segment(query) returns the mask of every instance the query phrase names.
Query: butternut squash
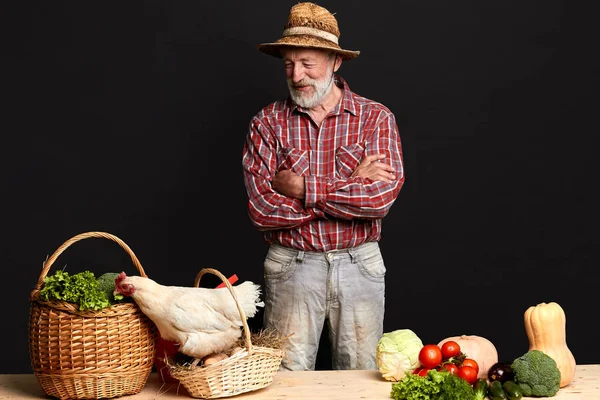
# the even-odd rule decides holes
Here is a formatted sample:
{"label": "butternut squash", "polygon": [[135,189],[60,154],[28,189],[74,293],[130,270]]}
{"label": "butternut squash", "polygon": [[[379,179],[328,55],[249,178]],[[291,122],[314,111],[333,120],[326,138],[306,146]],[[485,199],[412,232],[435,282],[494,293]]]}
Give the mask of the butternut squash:
{"label": "butternut squash", "polygon": [[566,342],[566,317],[564,311],[560,305],[555,302],[542,303],[529,307],[524,314],[524,320],[526,332],[529,342],[529,350],[539,350],[545,353],[554,359],[561,374],[560,388],[562,388],[568,385],[574,378],[576,363],[575,359]]}

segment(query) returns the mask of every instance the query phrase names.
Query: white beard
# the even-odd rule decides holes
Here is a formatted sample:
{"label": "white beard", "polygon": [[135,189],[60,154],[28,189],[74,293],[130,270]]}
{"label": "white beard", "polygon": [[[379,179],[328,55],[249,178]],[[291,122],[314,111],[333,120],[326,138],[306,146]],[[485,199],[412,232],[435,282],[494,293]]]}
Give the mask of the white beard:
{"label": "white beard", "polygon": [[[334,78],[333,71],[330,75],[322,80],[317,80],[306,77],[295,85],[291,79],[287,79],[288,88],[292,99],[294,103],[301,107],[309,109],[321,105],[330,93],[332,89]],[[312,86],[314,92],[310,95],[306,94],[296,90],[294,86]]]}

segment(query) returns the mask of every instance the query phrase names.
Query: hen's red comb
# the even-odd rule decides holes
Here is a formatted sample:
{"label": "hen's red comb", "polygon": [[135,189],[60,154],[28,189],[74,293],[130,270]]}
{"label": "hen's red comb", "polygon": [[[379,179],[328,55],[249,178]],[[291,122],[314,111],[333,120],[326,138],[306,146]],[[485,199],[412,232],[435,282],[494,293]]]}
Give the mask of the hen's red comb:
{"label": "hen's red comb", "polygon": [[126,277],[126,275],[124,271],[123,270],[115,279],[115,285],[118,286],[120,282],[124,280]]}

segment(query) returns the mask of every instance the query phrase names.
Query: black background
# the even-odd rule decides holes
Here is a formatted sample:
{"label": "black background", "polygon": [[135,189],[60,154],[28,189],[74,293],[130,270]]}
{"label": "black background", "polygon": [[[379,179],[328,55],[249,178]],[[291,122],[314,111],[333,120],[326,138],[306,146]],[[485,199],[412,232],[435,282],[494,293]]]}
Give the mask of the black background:
{"label": "black background", "polygon": [[[463,334],[484,336],[495,344],[501,359],[511,360],[528,350],[522,315],[529,306],[556,300],[567,314],[567,342],[579,364],[600,363],[600,348],[590,325],[598,319],[595,270],[598,264],[597,195],[592,143],[598,131],[596,22],[589,11],[558,1],[364,1],[321,1],[338,17],[342,47],[362,52],[358,58],[343,64],[339,72],[355,92],[386,104],[397,116],[405,156],[406,183],[384,223],[381,245],[388,270],[385,331],[410,328],[426,343],[436,343],[445,337]],[[256,51],[256,44],[278,39],[293,1],[152,1],[122,2],[11,2],[3,5],[2,143],[0,153],[2,213],[1,234],[3,349],[0,373],[30,373],[28,338],[29,295],[40,276],[43,261],[68,239],[85,231],[105,231],[120,237],[133,249],[148,275],[163,284],[191,286],[198,271],[206,266],[262,284],[262,262],[267,248],[247,217],[241,162],[242,148],[250,118],[270,101],[288,96],[281,61]],[[136,272],[125,251],[106,239],[87,239],[70,246],[51,269]],[[325,342],[319,356],[318,369],[330,368]],[[252,329],[260,328],[260,316],[250,321]]]}

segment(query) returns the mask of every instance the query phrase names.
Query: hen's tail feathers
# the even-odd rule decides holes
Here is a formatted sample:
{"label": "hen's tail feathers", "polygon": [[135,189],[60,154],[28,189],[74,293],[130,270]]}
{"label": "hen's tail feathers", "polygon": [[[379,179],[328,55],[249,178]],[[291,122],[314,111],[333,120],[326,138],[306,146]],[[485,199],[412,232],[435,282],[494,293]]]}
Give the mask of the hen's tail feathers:
{"label": "hen's tail feathers", "polygon": [[250,281],[246,281],[234,287],[235,292],[239,302],[244,312],[248,318],[253,317],[257,312],[259,307],[264,307],[264,302],[260,300],[261,290],[261,286]]}

